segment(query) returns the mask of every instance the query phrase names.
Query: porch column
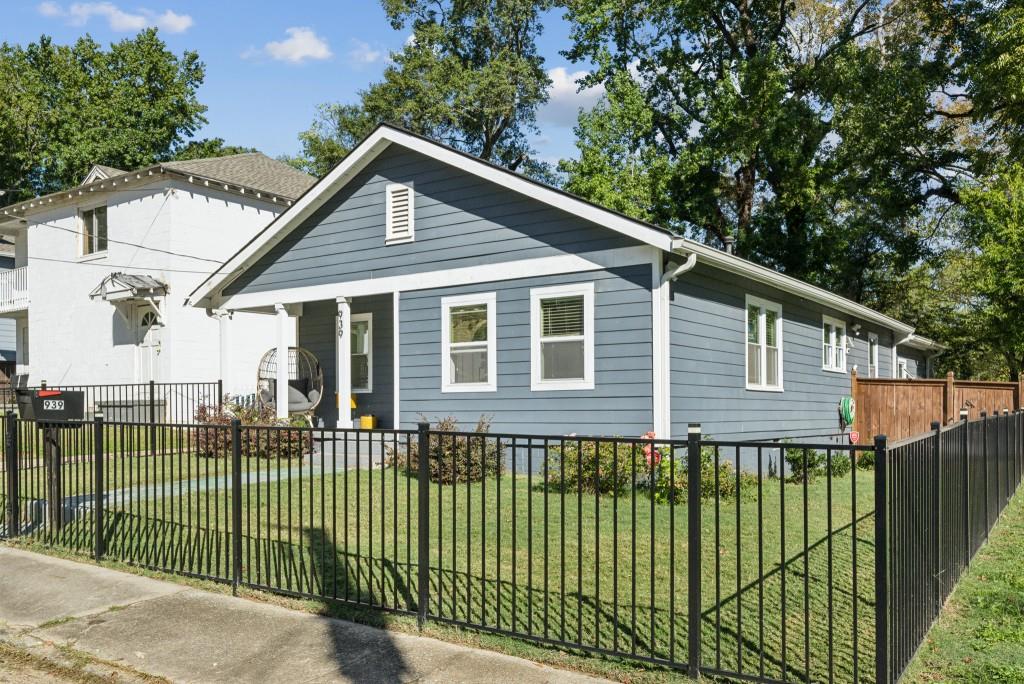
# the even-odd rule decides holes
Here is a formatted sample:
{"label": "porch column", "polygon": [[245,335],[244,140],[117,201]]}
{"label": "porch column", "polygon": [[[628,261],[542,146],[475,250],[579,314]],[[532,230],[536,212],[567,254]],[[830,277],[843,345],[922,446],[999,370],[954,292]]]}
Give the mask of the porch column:
{"label": "porch column", "polygon": [[289,346],[288,341],[289,317],[285,305],[279,303],[275,305],[277,325],[277,353],[276,376],[276,395],[275,399],[277,418],[282,419],[288,419]]}
{"label": "porch column", "polygon": [[235,389],[233,382],[231,360],[230,322],[234,312],[225,310],[214,310],[214,316],[218,319],[219,331],[219,377],[227,393],[234,393]]}
{"label": "porch column", "polygon": [[342,297],[337,298],[336,353],[338,418],[337,427],[344,429],[353,428],[351,405],[351,347],[350,338],[351,308],[349,299]]}

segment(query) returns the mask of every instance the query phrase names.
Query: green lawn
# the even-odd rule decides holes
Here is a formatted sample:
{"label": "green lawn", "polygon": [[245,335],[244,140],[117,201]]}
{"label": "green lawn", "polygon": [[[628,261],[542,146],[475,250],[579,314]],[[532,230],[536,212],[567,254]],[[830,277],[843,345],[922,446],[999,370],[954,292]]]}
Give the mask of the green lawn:
{"label": "green lawn", "polygon": [[955,682],[1018,683],[1024,681],[1024,563],[1021,559],[1024,548],[1024,495],[1013,498],[991,533],[989,542],[976,556],[969,571],[960,582],[910,667],[905,682]]}
{"label": "green lawn", "polygon": [[[687,633],[687,506],[652,503],[644,493],[620,498],[544,490],[542,478],[504,475],[479,484],[430,487],[430,613],[434,616],[647,657],[685,661]],[[702,518],[702,645],[705,666],[796,680],[873,680],[873,481],[869,472],[833,480],[831,507],[824,477],[806,486],[807,518],[804,522],[804,485],[765,478],[762,493],[705,505]],[[318,597],[402,608],[416,604],[417,481],[391,468],[287,477],[288,461],[266,460],[252,464],[243,493],[244,582]],[[107,509],[105,533],[109,558],[184,572],[230,578],[230,492],[187,490],[179,496],[170,485],[169,494],[115,500]],[[48,540],[87,552],[92,546],[91,510],[85,511]],[[853,564],[854,529],[858,540]],[[255,468],[263,470],[259,485]]]}

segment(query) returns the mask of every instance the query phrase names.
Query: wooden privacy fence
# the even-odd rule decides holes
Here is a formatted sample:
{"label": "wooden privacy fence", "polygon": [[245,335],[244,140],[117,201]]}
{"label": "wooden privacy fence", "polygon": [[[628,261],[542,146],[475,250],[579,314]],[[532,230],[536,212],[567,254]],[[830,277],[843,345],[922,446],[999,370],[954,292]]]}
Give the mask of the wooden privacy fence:
{"label": "wooden privacy fence", "polygon": [[928,432],[933,421],[947,425],[959,419],[961,409],[966,409],[971,420],[978,419],[983,412],[989,415],[1024,408],[1024,379],[1018,382],[1001,382],[957,380],[951,371],[944,379],[915,379],[861,378],[852,370],[851,375],[851,394],[856,402],[856,416],[854,427],[865,442],[882,433],[892,440],[899,440]]}

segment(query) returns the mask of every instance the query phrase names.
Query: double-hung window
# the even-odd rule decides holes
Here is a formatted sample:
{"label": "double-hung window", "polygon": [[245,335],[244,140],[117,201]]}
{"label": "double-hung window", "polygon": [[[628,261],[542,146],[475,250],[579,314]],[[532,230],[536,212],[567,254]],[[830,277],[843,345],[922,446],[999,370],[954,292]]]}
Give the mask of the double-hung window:
{"label": "double-hung window", "polygon": [[879,340],[876,334],[872,333],[868,335],[868,374],[870,378],[879,378]]}
{"label": "double-hung window", "polygon": [[353,393],[368,393],[372,391],[372,313],[352,314],[351,321],[351,389]]}
{"label": "double-hung window", "polygon": [[535,391],[594,389],[594,289],[593,282],[535,289],[531,289],[531,389]]}
{"label": "double-hung window", "polygon": [[496,297],[494,292],[442,298],[442,392],[496,391]]}
{"label": "double-hung window", "polygon": [[86,256],[106,251],[108,242],[107,231],[107,206],[99,206],[91,209],[80,211],[79,215],[81,242],[81,255]]}
{"label": "double-hung window", "polygon": [[824,315],[822,327],[822,351],[823,369],[836,372],[847,372],[846,358],[847,342],[846,322]]}
{"label": "double-hung window", "polygon": [[747,389],[780,391],[783,389],[782,326],[782,310],[780,305],[748,295],[746,301],[746,324],[747,338],[746,349]]}

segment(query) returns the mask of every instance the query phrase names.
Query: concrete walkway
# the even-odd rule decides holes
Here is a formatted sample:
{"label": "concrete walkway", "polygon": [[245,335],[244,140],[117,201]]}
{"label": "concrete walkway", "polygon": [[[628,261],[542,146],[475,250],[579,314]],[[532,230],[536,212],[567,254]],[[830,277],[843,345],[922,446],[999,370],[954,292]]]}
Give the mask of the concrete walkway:
{"label": "concrete walkway", "polygon": [[378,629],[93,566],[0,546],[0,638],[25,643],[56,643],[175,682],[473,682],[529,684],[551,682],[585,683],[601,680],[540,665],[527,660],[417,636]]}

